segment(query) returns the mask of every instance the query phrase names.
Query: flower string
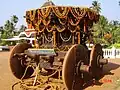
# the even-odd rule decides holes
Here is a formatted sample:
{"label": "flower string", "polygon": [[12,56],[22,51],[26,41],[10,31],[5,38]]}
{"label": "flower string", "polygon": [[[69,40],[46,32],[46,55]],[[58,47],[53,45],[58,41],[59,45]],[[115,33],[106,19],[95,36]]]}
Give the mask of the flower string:
{"label": "flower string", "polygon": [[[58,18],[66,18],[68,14],[69,10],[68,7],[52,7],[52,9],[55,14]],[[62,8],[63,12],[61,13],[59,9],[60,8]]]}
{"label": "flower string", "polygon": [[30,12],[29,10],[30,16],[30,20],[33,21],[35,20],[36,10],[31,10]]}

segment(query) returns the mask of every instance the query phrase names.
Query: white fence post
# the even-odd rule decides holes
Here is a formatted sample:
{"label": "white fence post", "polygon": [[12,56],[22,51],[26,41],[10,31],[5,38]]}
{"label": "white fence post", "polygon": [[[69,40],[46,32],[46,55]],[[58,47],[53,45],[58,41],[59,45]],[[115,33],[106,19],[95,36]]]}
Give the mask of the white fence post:
{"label": "white fence post", "polygon": [[[112,59],[116,58],[120,58],[120,49],[116,49],[114,46],[110,49],[101,49],[103,50],[103,54],[104,58],[114,58]],[[88,49],[91,50],[91,48]]]}
{"label": "white fence post", "polygon": [[112,50],[112,57],[110,58],[116,58],[116,49],[113,45]]}
{"label": "white fence post", "polygon": [[120,58],[120,49],[116,49],[116,58]]}
{"label": "white fence post", "polygon": [[104,58],[112,58],[112,49],[103,49],[103,54]]}

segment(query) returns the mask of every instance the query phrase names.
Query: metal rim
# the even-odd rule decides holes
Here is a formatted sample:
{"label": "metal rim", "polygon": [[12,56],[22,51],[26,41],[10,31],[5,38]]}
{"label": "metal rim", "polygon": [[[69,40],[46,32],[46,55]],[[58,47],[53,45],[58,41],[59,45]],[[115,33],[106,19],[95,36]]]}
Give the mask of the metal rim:
{"label": "metal rim", "polygon": [[88,51],[84,46],[80,45],[73,45],[68,51],[65,56],[63,64],[62,73],[62,75],[63,81],[65,85],[68,89],[69,90],[73,88],[75,89],[73,90],[80,90],[82,87],[84,82],[84,78],[81,77],[81,75],[76,75],[76,71],[75,73],[76,69],[76,65],[81,61],[85,63],[83,64],[87,64],[85,65],[89,64],[88,57]]}
{"label": "metal rim", "polygon": [[102,47],[100,44],[95,44],[92,48],[90,55],[90,64],[92,72],[93,77],[95,77],[97,79],[100,75],[102,73],[103,65],[101,65],[99,64],[99,60],[103,58],[103,54]]}
{"label": "metal rim", "polygon": [[[23,44],[18,44],[15,46],[13,48],[10,53],[9,62],[10,68],[12,72],[12,73],[16,78],[21,79],[24,74],[26,67],[27,66],[23,66],[21,63],[21,60],[19,60],[18,56],[15,56],[16,53],[24,53],[24,49],[25,50],[31,47],[31,45],[26,43],[21,43]],[[34,71],[33,68],[29,67],[27,70],[26,75],[25,74],[24,78],[28,78],[32,75]]]}

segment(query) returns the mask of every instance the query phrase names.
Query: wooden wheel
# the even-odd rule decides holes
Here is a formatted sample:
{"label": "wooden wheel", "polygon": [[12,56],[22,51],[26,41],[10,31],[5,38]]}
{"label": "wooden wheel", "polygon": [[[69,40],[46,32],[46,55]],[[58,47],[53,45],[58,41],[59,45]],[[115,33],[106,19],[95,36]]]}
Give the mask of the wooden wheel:
{"label": "wooden wheel", "polygon": [[[10,67],[11,70],[13,74],[16,78],[21,79],[25,71],[26,67],[26,66],[21,65],[21,59],[20,61],[19,56],[15,55],[16,54],[24,53],[24,50],[26,50],[31,47],[31,45],[26,43],[21,43],[23,44],[19,44],[15,46],[13,46],[15,47],[11,50],[9,59]],[[30,77],[33,73],[34,69],[33,71],[33,68],[29,67],[27,70],[27,72],[24,78],[26,78]]]}
{"label": "wooden wheel", "polygon": [[103,68],[103,65],[100,65],[99,60],[102,59],[103,59],[103,55],[102,46],[99,44],[97,44],[93,46],[90,54],[90,64],[93,76],[97,79],[100,75]]}
{"label": "wooden wheel", "polygon": [[72,90],[70,89],[74,88],[74,90],[80,90],[83,84],[83,77],[82,79],[81,75],[77,75],[75,74],[76,72],[76,66],[78,63],[83,61],[84,63],[84,64],[88,65],[89,64],[88,61],[89,63],[88,58],[88,51],[84,46],[80,45],[73,45],[68,51],[65,56],[63,64],[62,72],[62,76],[64,84],[65,84],[68,89],[68,90]]}

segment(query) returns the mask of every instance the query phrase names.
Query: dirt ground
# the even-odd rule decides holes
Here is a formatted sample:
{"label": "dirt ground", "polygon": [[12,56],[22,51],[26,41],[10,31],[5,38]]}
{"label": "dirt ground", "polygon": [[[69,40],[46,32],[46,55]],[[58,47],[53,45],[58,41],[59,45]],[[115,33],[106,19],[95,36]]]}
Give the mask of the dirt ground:
{"label": "dirt ground", "polygon": [[[87,84],[85,89],[83,90],[120,90],[120,59],[109,59],[109,63],[108,64],[104,66],[104,76],[98,81],[100,82],[89,82],[89,84]],[[20,81],[14,77],[10,71],[8,61],[9,56],[9,52],[0,52],[0,90],[12,90],[12,88],[11,88],[14,83]]]}

